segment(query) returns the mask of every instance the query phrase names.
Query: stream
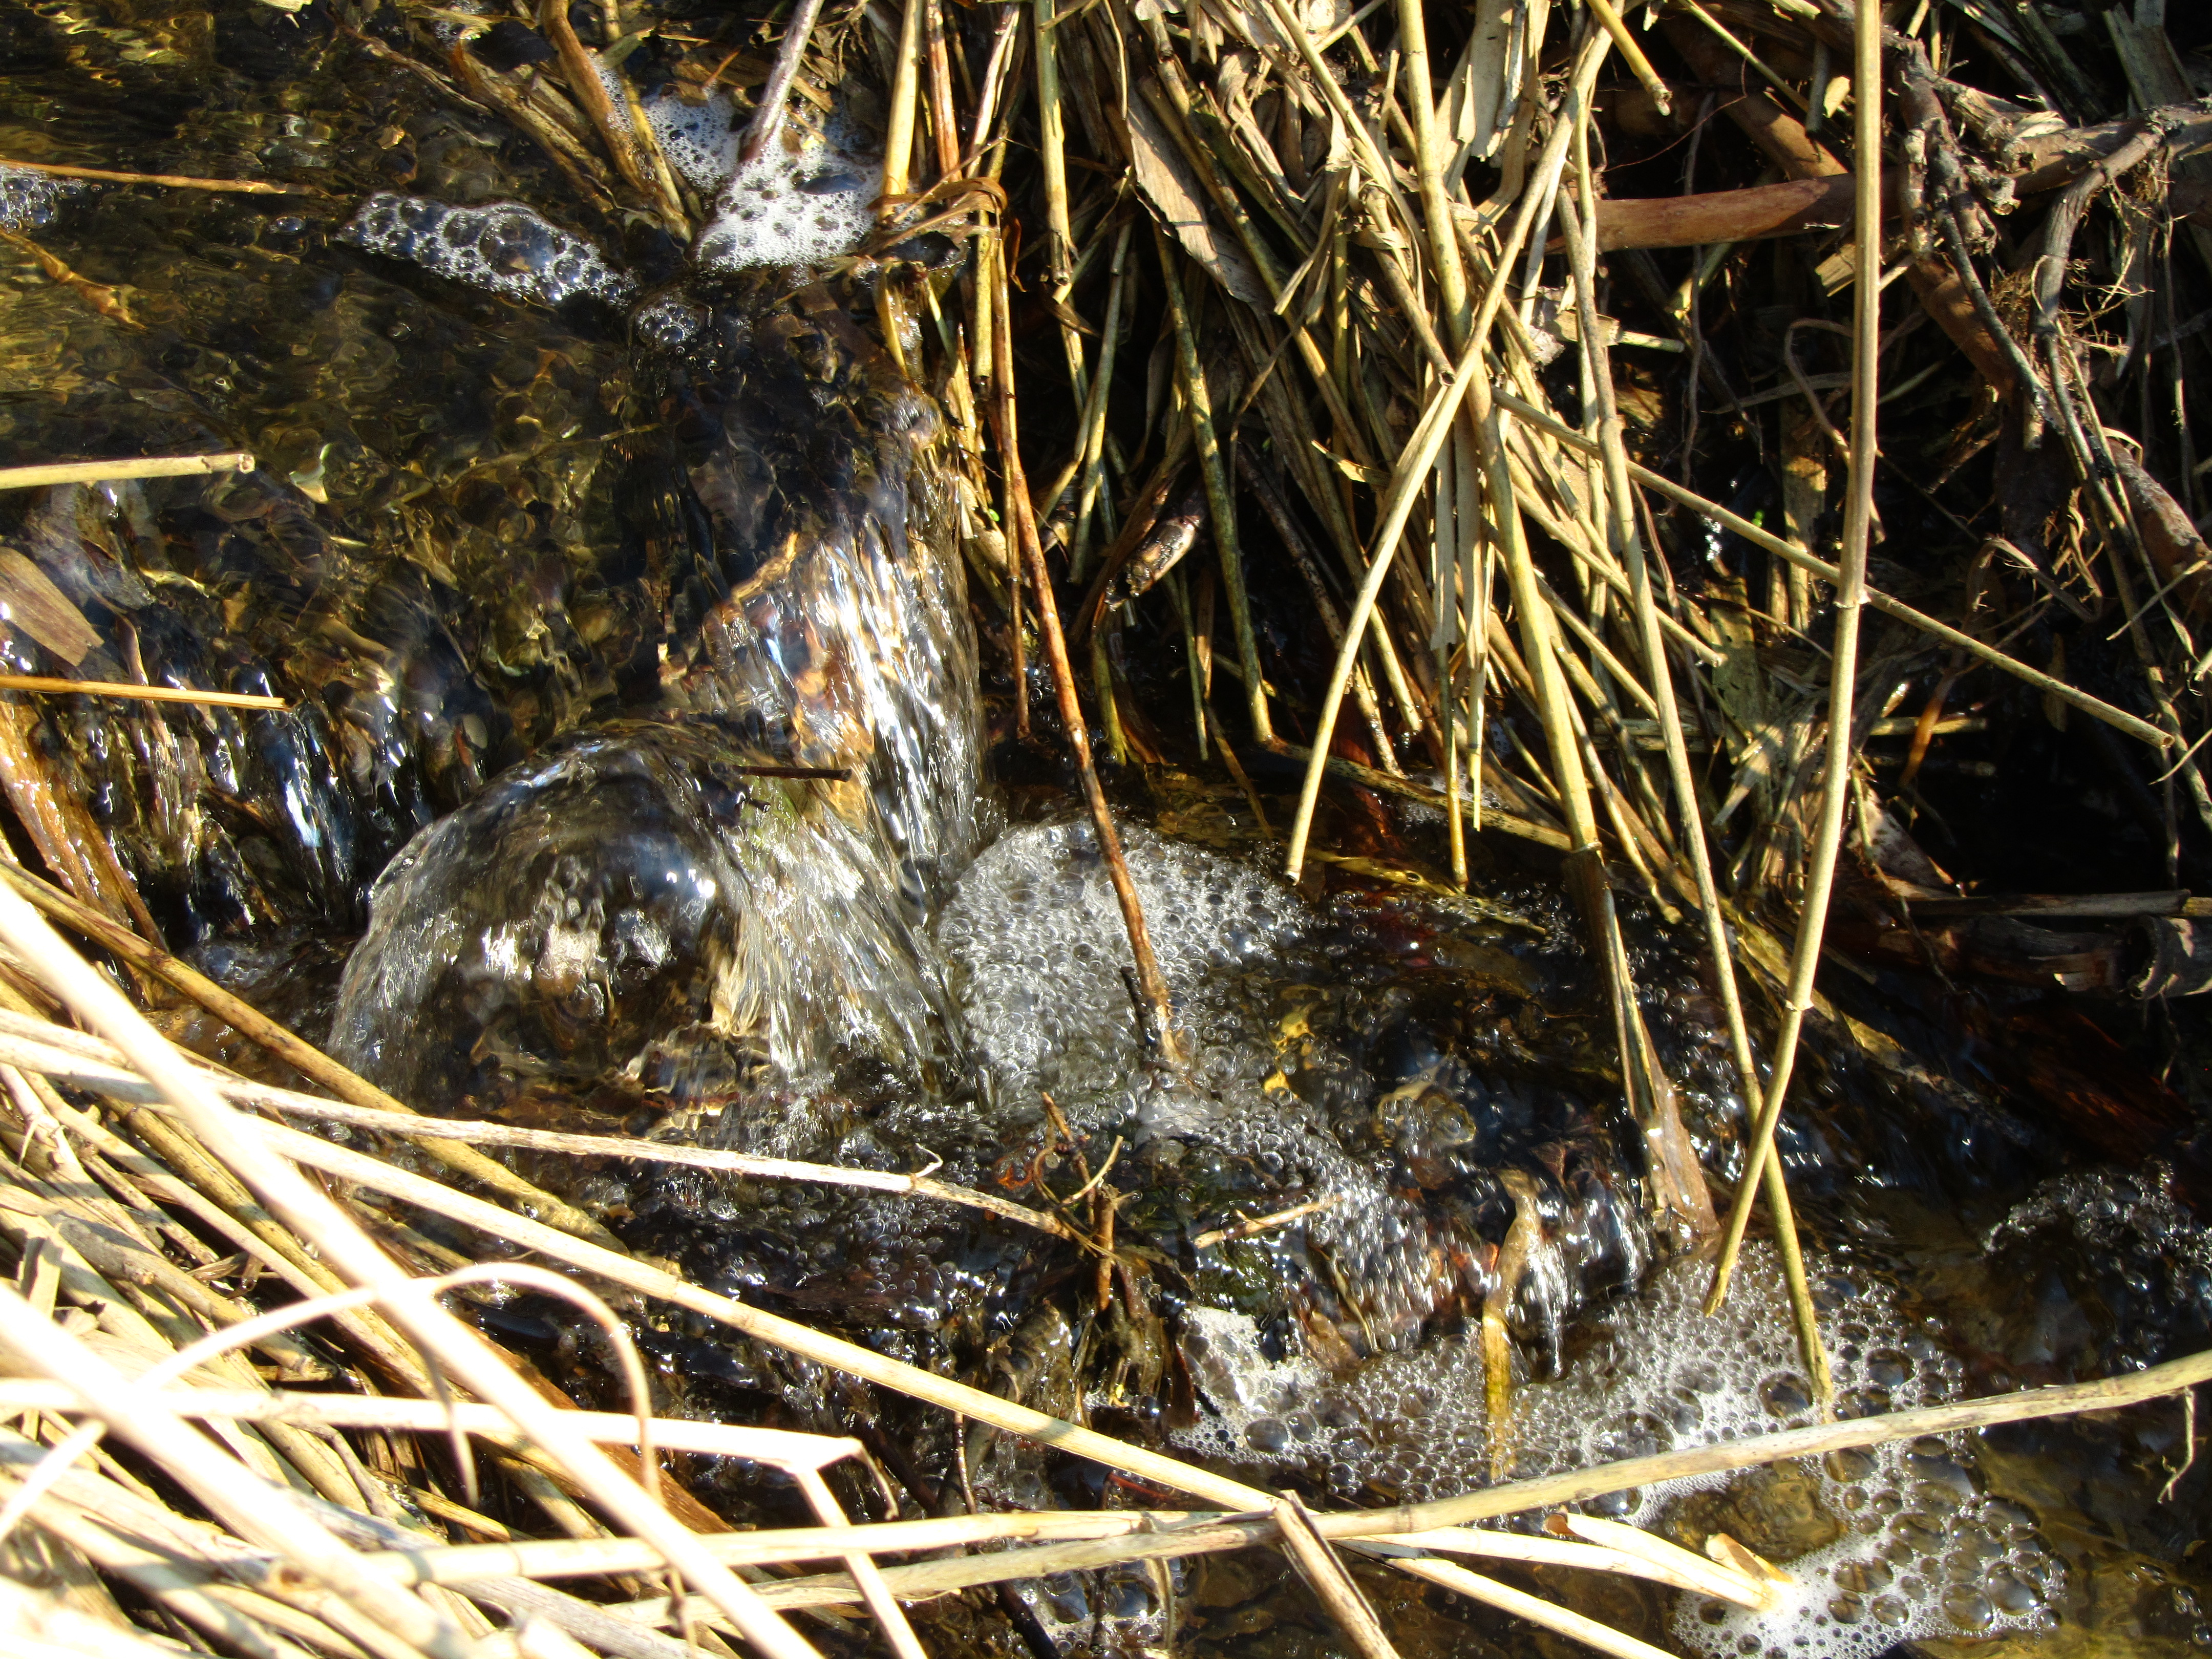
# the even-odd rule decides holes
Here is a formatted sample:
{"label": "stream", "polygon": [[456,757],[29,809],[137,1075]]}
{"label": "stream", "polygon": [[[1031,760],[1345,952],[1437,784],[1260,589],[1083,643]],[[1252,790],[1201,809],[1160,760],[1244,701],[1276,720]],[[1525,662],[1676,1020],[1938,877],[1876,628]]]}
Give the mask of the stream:
{"label": "stream", "polygon": [[[939,1176],[1040,1206],[1101,1178],[1125,1265],[923,1200],[526,1152],[516,1167],[692,1278],[951,1376],[1333,1506],[1390,1503],[1814,1421],[1772,1248],[1755,1238],[1722,1316],[1698,1313],[1710,1263],[1652,1224],[1640,1139],[1621,1103],[1612,1019],[1554,862],[1485,850],[1470,894],[1337,865],[1294,889],[1242,791],[1196,764],[1109,769],[1108,785],[1191,1061],[1165,1069],[1139,1048],[1121,920],[1036,679],[1035,741],[1012,735],[1012,680],[976,629],[1001,624],[970,579],[989,513],[947,459],[950,422],[881,343],[867,106],[820,115],[734,181],[730,109],[631,82],[685,177],[725,207],[692,248],[587,222],[539,151],[349,40],[319,0],[307,6],[0,3],[0,156],[300,185],[281,198],[63,181],[1,166],[0,459],[252,449],[254,471],[0,494],[0,665],[11,672],[277,693],[283,714],[0,693],[0,773],[15,852],[103,905],[137,895],[170,947],[422,1110]],[[1781,1139],[1845,1416],[2153,1364],[2212,1342],[2212,1243],[2196,1213],[2194,1164],[2100,1148],[1864,977],[1843,975],[1833,1016],[1814,1022]],[[1869,1659],[1886,1652],[2168,1655],[2212,1645],[2201,1539],[2212,1475],[2191,1464],[2179,1401],[1623,1494],[1589,1507],[1699,1546],[1723,1530],[1793,1576],[1771,1615],[1545,1568],[1516,1581],[1696,1659]],[[864,1436],[919,1501],[1000,1508],[1153,1504],[1152,1491],[874,1392],[684,1318],[635,1316],[665,1412]],[[1278,1561],[1260,1553],[1024,1586],[1025,1606],[1060,1652],[1322,1656],[1340,1639]],[[1745,1115],[1695,931],[1626,907],[1644,1012],[1705,1168],[1731,1182]],[[1566,1644],[1422,1586],[1361,1575],[1406,1654],[1565,1653]],[[502,1291],[474,1305],[483,1328],[590,1405],[616,1400],[601,1349],[558,1303]],[[692,1489],[746,1524],[799,1513],[754,1468],[693,1464]],[[994,1603],[932,1609],[933,1651],[1022,1652]],[[1434,813],[1378,804],[1397,842],[1445,862]],[[170,1028],[243,1069],[255,1059],[175,1008]],[[1291,1222],[1199,1248],[1197,1236],[1305,1206]],[[1295,772],[1257,774],[1279,832]],[[1481,1339],[1486,1306],[1504,1315],[1510,1377]],[[951,280],[951,244],[902,253]]]}

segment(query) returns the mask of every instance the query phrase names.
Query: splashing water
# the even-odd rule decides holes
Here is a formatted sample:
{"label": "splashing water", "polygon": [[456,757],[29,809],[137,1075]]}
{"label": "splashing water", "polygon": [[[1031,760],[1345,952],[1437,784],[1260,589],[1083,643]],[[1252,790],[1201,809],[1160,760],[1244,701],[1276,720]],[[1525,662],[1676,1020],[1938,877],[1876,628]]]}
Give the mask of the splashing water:
{"label": "splashing water", "polygon": [[949,549],[946,498],[923,463],[939,437],[928,405],[844,337],[842,314],[800,309],[702,311],[662,367],[672,392],[704,435],[666,457],[662,488],[681,495],[699,532],[688,626],[660,641],[653,720],[597,724],[500,778],[465,808],[418,836],[376,885],[370,930],[348,966],[334,1029],[337,1050],[370,1075],[434,1109],[491,1089],[612,1075],[678,1103],[728,1097],[763,1062],[787,1079],[815,1073],[854,1052],[927,1071],[951,1041],[935,967],[912,931],[976,850],[981,746],[973,659],[959,562]]}

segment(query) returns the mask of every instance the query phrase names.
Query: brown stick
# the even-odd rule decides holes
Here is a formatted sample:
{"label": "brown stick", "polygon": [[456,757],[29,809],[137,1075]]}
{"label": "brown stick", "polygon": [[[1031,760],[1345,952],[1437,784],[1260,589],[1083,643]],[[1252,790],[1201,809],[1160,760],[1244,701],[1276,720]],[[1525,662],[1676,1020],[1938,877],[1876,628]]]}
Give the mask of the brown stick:
{"label": "brown stick", "polygon": [[1597,204],[1597,242],[1600,251],[1688,246],[1778,237],[1809,229],[1841,227],[1850,222],[1853,186],[1850,174],[1796,179],[1734,190],[1666,198],[1607,198]]}
{"label": "brown stick", "polygon": [[789,87],[796,77],[820,7],[820,0],[801,0],[787,27],[765,88],[743,144],[738,163],[740,169],[757,160],[781,130]]}
{"label": "brown stick", "polygon": [[1009,489],[1017,537],[1038,605],[1041,631],[1052,674],[1060,717],[1077,763],[1091,822],[1121,911],[1133,958],[1146,1045],[1176,1064],[1182,1059],[1168,988],[1153,951],[1142,907],[1127,869],[1110,811],[1095,770],[1088,736],[1017,445],[1010,307],[1001,264],[995,291],[997,325],[993,331],[994,365],[989,416]]}
{"label": "brown stick", "polygon": [[[457,1141],[583,1156],[667,1163],[760,1179],[803,1181],[921,1196],[980,1210],[1074,1242],[1082,1237],[1060,1218],[990,1194],[919,1176],[755,1157],[717,1149],[623,1137],[544,1131],[483,1121],[441,1120],[439,1127]],[[40,1023],[0,1010],[0,1062],[120,1099],[160,1107],[159,1091],[126,1069],[119,1053],[68,1027]],[[210,1080],[219,1094],[236,1103],[407,1137],[419,1135],[422,1120],[410,1114],[381,1111],[211,1073]]]}

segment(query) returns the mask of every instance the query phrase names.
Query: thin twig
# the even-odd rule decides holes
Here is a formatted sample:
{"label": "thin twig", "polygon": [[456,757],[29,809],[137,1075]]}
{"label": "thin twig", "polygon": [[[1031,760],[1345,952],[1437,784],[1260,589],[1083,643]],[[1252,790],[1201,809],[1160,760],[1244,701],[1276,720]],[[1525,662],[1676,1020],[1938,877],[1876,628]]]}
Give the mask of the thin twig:
{"label": "thin twig", "polygon": [[274,195],[319,195],[323,193],[313,186],[252,180],[226,180],[189,176],[141,173],[34,161],[0,155],[0,167],[21,169],[52,176],[110,183],[146,185],[216,191]]}
{"label": "thin twig", "polygon": [[194,688],[92,680],[81,681],[53,677],[0,673],[0,690],[94,696],[132,700],[234,708],[282,712],[291,707],[283,698],[271,696],[198,690]]}

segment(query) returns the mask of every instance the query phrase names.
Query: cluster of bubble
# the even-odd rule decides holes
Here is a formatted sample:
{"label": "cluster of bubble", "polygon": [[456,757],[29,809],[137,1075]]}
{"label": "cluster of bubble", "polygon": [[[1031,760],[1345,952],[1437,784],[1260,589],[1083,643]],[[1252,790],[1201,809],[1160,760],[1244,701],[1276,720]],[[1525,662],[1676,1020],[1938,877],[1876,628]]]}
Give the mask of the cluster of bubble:
{"label": "cluster of bubble", "polygon": [[[1771,1432],[1814,1421],[1778,1270],[1769,1250],[1748,1249],[1723,1313],[1710,1321],[1700,1311],[1706,1268],[1686,1257],[1656,1271],[1641,1293],[1611,1310],[1559,1379],[1518,1385],[1511,1427],[1493,1443],[1480,1346],[1469,1336],[1433,1338],[1416,1352],[1380,1355],[1346,1375],[1329,1376],[1296,1349],[1273,1358],[1249,1317],[1209,1308],[1188,1310],[1182,1348],[1208,1411],[1173,1438],[1188,1449],[1248,1463],[1304,1466],[1346,1500],[1370,1490],[1412,1502],[1481,1486],[1500,1468],[1519,1479]],[[1984,1492],[1970,1447],[1936,1437],[1833,1455],[1814,1467],[1818,1507],[1838,1529],[1832,1542],[1784,1565],[1791,1580],[1777,1610],[1759,1614],[1700,1597],[1683,1596],[1674,1617],[1675,1636],[1705,1659],[1867,1659],[1902,1641],[2049,1629],[2062,1571],[2024,1510]],[[1825,1322],[1842,1411],[1847,1416],[1938,1403],[1957,1393],[1960,1364],[1880,1285],[1833,1273],[1826,1286],[1836,1307]],[[1725,1473],[1657,1485],[1592,1504],[1635,1525],[1653,1526],[1688,1492],[1728,1485]]]}
{"label": "cluster of bubble", "polygon": [[[935,923],[936,937],[951,967],[969,1035],[981,1057],[1012,1097],[1050,1090],[1062,1106],[1096,1099],[1127,1084],[1142,1063],[1127,979],[1134,964],[1116,898],[1089,823],[1024,826],[1007,832],[975,863]],[[1182,1031],[1203,1052],[1249,1042],[1249,1023],[1237,1018],[1224,976],[1275,957],[1311,919],[1289,886],[1233,859],[1125,824],[1120,830],[1126,860]]]}
{"label": "cluster of bubble", "polygon": [[734,103],[727,93],[715,92],[701,103],[690,103],[672,92],[665,92],[642,100],[641,107],[665,155],[676,171],[704,196],[718,194],[735,173],[742,135]]}
{"label": "cluster of bubble", "polygon": [[[737,168],[737,136],[721,137],[714,116],[693,116],[673,126],[687,170],[703,189],[720,185],[713,212],[695,245],[695,258],[702,267],[732,270],[759,266],[796,266],[818,264],[853,252],[874,227],[874,204],[881,189],[882,165],[860,153],[856,137],[833,122],[826,131],[814,131],[788,118],[776,138],[750,164]],[[671,118],[661,100],[647,112],[658,132]]]}
{"label": "cluster of bubble", "polygon": [[2103,1361],[2114,1370],[2154,1364],[2191,1346],[2191,1334],[2212,1326],[2212,1232],[2172,1194],[2169,1170],[2155,1163],[2142,1170],[2097,1170],[2069,1173],[2046,1181],[1991,1230],[1985,1243],[2000,1262],[2014,1258],[2039,1264],[2074,1262],[2087,1283],[2075,1293],[2079,1299],[2100,1301],[2114,1329]]}
{"label": "cluster of bubble", "polygon": [[[1781,1606],[1763,1614],[1686,1596],[1675,1611],[1677,1638],[1711,1659],[1868,1659],[1902,1641],[2048,1628],[2060,1569],[2022,1510],[1985,1494],[1966,1443],[1927,1438],[1835,1455],[1808,1467],[1817,1482],[1816,1506],[1842,1528],[1832,1542],[1790,1562]],[[1517,1475],[1766,1434],[1814,1421],[1778,1267],[1771,1251],[1747,1252],[1722,1315],[1709,1320],[1700,1310],[1708,1271],[1686,1257],[1653,1274],[1643,1296],[1606,1316],[1599,1337],[1560,1380],[1525,1389],[1515,1426]],[[1849,1418],[1944,1402],[1960,1391],[1964,1370],[1929,1328],[1910,1317],[1887,1287],[1855,1273],[1831,1272],[1821,1284],[1839,1413]],[[1731,1477],[1718,1474],[1625,1493],[1610,1506],[1624,1521],[1649,1525],[1687,1489],[1724,1485]]]}
{"label": "cluster of bubble", "polygon": [[56,177],[26,167],[0,163],[0,229],[21,230],[46,223],[52,216],[55,203],[62,197],[80,191],[86,187],[80,182]]}
{"label": "cluster of bubble", "polygon": [[1480,1352],[1471,1338],[1437,1337],[1416,1351],[1378,1354],[1346,1377],[1328,1376],[1291,1340],[1279,1358],[1271,1356],[1257,1322],[1243,1314],[1197,1306],[1185,1310],[1179,1347],[1194,1381],[1203,1394],[1206,1409],[1194,1424],[1171,1431],[1170,1440],[1191,1452],[1252,1464],[1302,1468],[1348,1502],[1370,1489],[1412,1502],[1480,1485],[1487,1468],[1488,1433]]}
{"label": "cluster of bubble", "polygon": [[1429,1229],[1417,1208],[1386,1188],[1377,1171],[1345,1150],[1317,1111],[1286,1091],[1262,1085],[1277,1064],[1268,1006],[1286,955],[1315,918],[1281,878],[1218,853],[1121,825],[1124,855],[1190,1057],[1180,1077],[1146,1075],[1132,1012],[1133,958],[1116,898],[1087,822],[1021,827],[1004,835],[967,872],[934,926],[969,1042],[998,1099],[1027,1103],[1046,1091],[1076,1124],[1091,1128],[1133,1115],[1145,1136],[1185,1138],[1268,1172],[1283,1191],[1329,1204],[1301,1226],[1298,1236],[1327,1253],[1338,1285],[1355,1297],[1370,1340],[1384,1348],[1413,1340],[1434,1305]]}
{"label": "cluster of bubble", "polygon": [[583,295],[620,304],[635,290],[632,278],[611,267],[590,242],[547,221],[530,207],[509,201],[459,207],[428,198],[378,192],[369,197],[339,236],[369,252],[412,261],[436,275],[510,297],[556,305]]}
{"label": "cluster of bubble", "polygon": [[[1134,1563],[1095,1571],[1062,1573],[1014,1587],[1060,1651],[1085,1650],[1103,1655],[1149,1656],[1167,1650],[1173,1637],[1148,1563]],[[1164,1562],[1177,1600],[1188,1593],[1193,1575],[1189,1561]]]}

